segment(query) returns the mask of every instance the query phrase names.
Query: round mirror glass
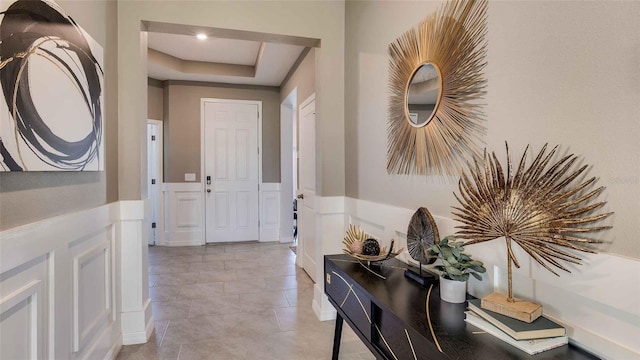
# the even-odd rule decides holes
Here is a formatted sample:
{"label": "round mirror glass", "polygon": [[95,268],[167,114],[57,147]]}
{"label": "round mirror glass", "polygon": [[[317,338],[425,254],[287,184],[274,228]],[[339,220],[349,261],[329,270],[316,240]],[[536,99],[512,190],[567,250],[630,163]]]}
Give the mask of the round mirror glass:
{"label": "round mirror glass", "polygon": [[407,91],[405,96],[406,104],[406,114],[407,120],[413,127],[422,127],[429,123],[432,119],[437,109],[441,94],[442,82],[440,72],[437,66],[431,63],[425,63],[416,69],[407,87]]}

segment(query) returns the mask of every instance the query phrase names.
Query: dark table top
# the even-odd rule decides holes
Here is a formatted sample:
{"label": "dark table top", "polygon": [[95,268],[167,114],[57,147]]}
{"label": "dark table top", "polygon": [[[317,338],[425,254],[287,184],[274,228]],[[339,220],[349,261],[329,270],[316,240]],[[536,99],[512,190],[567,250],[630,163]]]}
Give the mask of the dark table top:
{"label": "dark table top", "polygon": [[[379,307],[387,311],[391,311],[394,315],[433,343],[437,342],[445,355],[443,358],[456,359],[559,359],[598,359],[598,358],[572,345],[564,346],[531,356],[520,350],[487,333],[479,333],[481,330],[465,322],[466,303],[454,304],[440,300],[438,284],[424,288],[403,276],[408,265],[396,259],[385,260],[380,266],[374,265],[368,268],[387,278],[383,279],[373,274],[349,255],[327,255],[327,260],[340,269],[365,291],[371,295],[371,300]],[[431,328],[437,340],[433,339]]]}

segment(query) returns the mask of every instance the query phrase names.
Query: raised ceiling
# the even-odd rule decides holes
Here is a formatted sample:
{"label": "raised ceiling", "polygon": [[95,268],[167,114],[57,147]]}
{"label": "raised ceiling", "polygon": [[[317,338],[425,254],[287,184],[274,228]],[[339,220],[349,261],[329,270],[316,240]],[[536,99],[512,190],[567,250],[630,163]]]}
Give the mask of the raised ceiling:
{"label": "raised ceiling", "polygon": [[[178,80],[266,86],[280,86],[291,70],[295,68],[309,48],[306,44],[313,44],[314,39],[298,38],[211,28],[198,28],[173,24],[152,23],[148,26],[148,77],[160,80]],[[202,40],[195,38],[198,33],[208,34],[208,39]]]}

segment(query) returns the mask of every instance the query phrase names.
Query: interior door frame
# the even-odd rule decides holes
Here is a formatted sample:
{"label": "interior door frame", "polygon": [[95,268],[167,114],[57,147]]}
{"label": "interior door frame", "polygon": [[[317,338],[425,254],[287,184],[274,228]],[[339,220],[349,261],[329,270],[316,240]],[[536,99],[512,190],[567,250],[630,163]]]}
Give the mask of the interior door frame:
{"label": "interior door frame", "polygon": [[[156,212],[157,216],[156,221],[156,241],[155,245],[165,245],[164,240],[164,196],[163,192],[164,182],[163,164],[164,156],[163,130],[164,122],[160,120],[152,119],[147,119],[147,125],[152,124],[157,126],[157,132],[156,147],[158,148],[157,157],[157,170],[158,174],[156,195],[157,199],[157,207]],[[149,159],[149,154],[147,154],[147,162]],[[147,141],[149,141],[148,136],[147,132]],[[149,221],[149,229],[151,225]]]}
{"label": "interior door frame", "polygon": [[203,230],[202,245],[207,245],[206,222],[206,203],[205,194],[206,190],[205,173],[205,119],[204,117],[205,103],[209,102],[220,103],[227,103],[244,104],[257,105],[258,109],[258,119],[257,117],[258,127],[257,143],[258,149],[258,210],[258,241],[260,241],[260,237],[261,223],[260,219],[262,203],[261,200],[262,196],[262,158],[263,154],[262,147],[262,101],[252,100],[227,99],[219,98],[201,98],[200,141],[200,158],[201,162],[200,173],[200,180],[202,199],[202,205],[201,214],[203,221]]}

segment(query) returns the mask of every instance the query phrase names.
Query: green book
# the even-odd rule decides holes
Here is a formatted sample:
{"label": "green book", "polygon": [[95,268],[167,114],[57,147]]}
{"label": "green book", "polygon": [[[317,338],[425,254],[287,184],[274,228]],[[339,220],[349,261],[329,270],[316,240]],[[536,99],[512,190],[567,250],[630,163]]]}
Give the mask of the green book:
{"label": "green book", "polygon": [[481,299],[468,300],[468,308],[472,311],[516,340],[523,340],[565,336],[566,332],[563,326],[547,318],[543,315],[531,323],[527,323],[492,311],[481,308]]}

